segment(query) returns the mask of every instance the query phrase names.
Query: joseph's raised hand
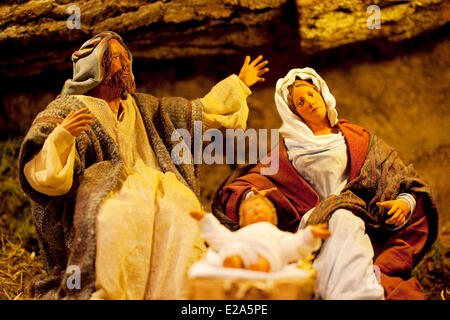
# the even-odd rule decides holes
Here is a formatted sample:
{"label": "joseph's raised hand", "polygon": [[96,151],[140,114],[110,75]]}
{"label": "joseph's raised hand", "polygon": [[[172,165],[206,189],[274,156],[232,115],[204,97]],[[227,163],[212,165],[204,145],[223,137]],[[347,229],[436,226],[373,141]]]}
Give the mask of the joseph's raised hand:
{"label": "joseph's raised hand", "polygon": [[252,61],[251,60],[250,56],[246,56],[244,63],[241,69],[239,74],[239,78],[249,87],[256,83],[266,81],[261,76],[269,71],[269,68],[263,68],[268,64],[267,60],[260,62],[263,58],[261,54],[259,57]]}
{"label": "joseph's raised hand", "polygon": [[93,119],[94,119],[93,115],[89,113],[89,109],[86,107],[75,112],[71,111],[66,117],[61,124],[61,126],[72,134],[72,136],[76,137],[82,132],[89,129],[88,125],[92,125],[95,123]]}

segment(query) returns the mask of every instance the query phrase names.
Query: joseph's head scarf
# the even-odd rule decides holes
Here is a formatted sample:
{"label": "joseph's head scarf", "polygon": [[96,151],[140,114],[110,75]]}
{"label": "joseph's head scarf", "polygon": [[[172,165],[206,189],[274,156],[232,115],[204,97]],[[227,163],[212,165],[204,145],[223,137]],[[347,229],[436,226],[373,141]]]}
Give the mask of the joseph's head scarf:
{"label": "joseph's head scarf", "polygon": [[[76,51],[72,54],[73,68],[73,78],[66,81],[61,93],[63,95],[80,95],[85,94],[94,88],[103,81],[105,73],[104,56],[110,40],[114,39],[118,40],[127,51],[131,62],[132,62],[132,57],[131,53],[124,43],[121,37],[113,31],[105,31],[96,35],[91,39],[85,42],[80,49]],[[130,67],[131,76],[134,78],[131,67]]]}

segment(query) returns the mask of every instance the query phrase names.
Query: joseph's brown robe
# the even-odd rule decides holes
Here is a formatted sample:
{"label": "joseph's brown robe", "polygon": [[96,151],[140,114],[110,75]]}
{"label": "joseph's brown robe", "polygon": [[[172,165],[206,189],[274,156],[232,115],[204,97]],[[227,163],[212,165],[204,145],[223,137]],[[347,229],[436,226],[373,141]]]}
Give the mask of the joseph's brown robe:
{"label": "joseph's brown robe", "polygon": [[[436,239],[438,219],[437,212],[428,187],[416,178],[412,166],[406,167],[392,149],[382,142],[370,145],[371,135],[363,128],[341,119],[338,124],[347,142],[350,166],[349,182],[343,192],[357,199],[357,206],[346,207],[362,217],[366,224],[366,230],[370,237],[375,251],[375,265],[379,266],[381,271],[381,283],[385,290],[385,299],[425,299],[417,279],[411,277],[411,272]],[[264,165],[260,163],[229,178],[219,190],[216,196],[214,208],[224,224],[231,228],[237,228],[233,223],[238,221],[239,204],[253,186],[260,190],[276,187],[276,191],[270,193],[268,197],[276,206],[280,230],[295,232],[303,215],[311,209],[318,206],[320,202],[318,194],[293,166],[289,159],[282,139],[279,144],[271,153],[279,152],[279,170],[273,175],[261,175],[261,169]],[[400,167],[399,172],[408,172],[410,183],[406,183],[406,190],[400,191],[411,193],[416,199],[416,207],[405,226],[397,231],[388,230],[384,222],[388,217],[374,205],[377,201],[383,201],[395,199],[406,180],[390,176],[390,169],[395,166]],[[381,160],[377,153],[382,153],[380,145],[388,152],[387,157],[394,158],[393,162],[385,168],[387,158]],[[323,201],[321,206],[339,203],[340,197],[332,196]],[[397,193],[393,198],[385,198],[388,190],[392,189],[389,182],[396,179],[394,188]],[[364,188],[364,183],[371,179],[375,182],[374,189]],[[368,172],[372,174],[376,173],[383,177],[378,179],[366,176]],[[365,212],[367,216],[361,216],[360,212]],[[367,212],[375,212],[373,217]],[[220,216],[222,211],[227,216]],[[375,222],[384,219],[379,224]],[[361,210],[354,210],[357,207]]]}

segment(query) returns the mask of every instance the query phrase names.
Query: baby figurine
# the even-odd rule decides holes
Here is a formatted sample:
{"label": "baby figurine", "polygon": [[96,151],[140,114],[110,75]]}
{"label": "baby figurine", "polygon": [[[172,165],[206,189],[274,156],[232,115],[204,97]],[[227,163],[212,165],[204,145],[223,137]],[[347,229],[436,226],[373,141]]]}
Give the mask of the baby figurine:
{"label": "baby figurine", "polygon": [[[240,229],[233,232],[229,230],[218,221],[216,217],[203,211],[190,211],[191,216],[199,221],[202,236],[210,246],[209,260],[214,264],[228,268],[240,268],[264,272],[276,272],[281,270],[289,264],[306,258],[321,247],[321,240],[329,237],[330,233],[325,224],[310,226],[295,233],[282,231],[276,227],[277,223],[277,215],[276,210],[271,201],[264,196],[276,188],[259,191],[253,188],[251,194],[243,201],[240,207],[239,218]],[[210,255],[215,256],[212,260]]]}

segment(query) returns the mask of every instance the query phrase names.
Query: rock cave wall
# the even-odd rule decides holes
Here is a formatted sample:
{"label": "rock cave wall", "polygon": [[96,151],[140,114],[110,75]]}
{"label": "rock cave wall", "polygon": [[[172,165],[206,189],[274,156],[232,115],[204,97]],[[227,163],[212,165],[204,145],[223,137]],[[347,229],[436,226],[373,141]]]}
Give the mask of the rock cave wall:
{"label": "rock cave wall", "polygon": [[[25,133],[35,115],[59,94],[65,80],[71,77],[70,54],[95,33],[109,29],[120,33],[134,55],[134,70],[138,91],[151,93],[157,96],[180,96],[193,99],[205,95],[214,84],[232,73],[238,73],[245,56],[263,54],[269,61],[270,71],[264,83],[255,85],[248,101],[250,111],[248,128],[278,128],[281,122],[276,111],[273,97],[276,80],[285,75],[290,68],[312,66],[324,78],[336,98],[339,116],[361,125],[380,136],[399,151],[405,162],[413,164],[421,176],[431,184],[440,210],[442,226],[450,222],[450,188],[447,181],[449,175],[450,143],[449,87],[450,81],[449,1],[359,1],[253,0],[127,1],[88,1],[42,0],[38,1],[6,0],[0,6],[0,134],[1,139]],[[216,188],[235,167],[228,165],[201,165],[200,171],[202,186],[202,203],[208,208]],[[81,29],[66,29],[67,7],[76,3],[81,9]],[[381,7],[381,29],[368,29],[366,9],[371,3]]]}

